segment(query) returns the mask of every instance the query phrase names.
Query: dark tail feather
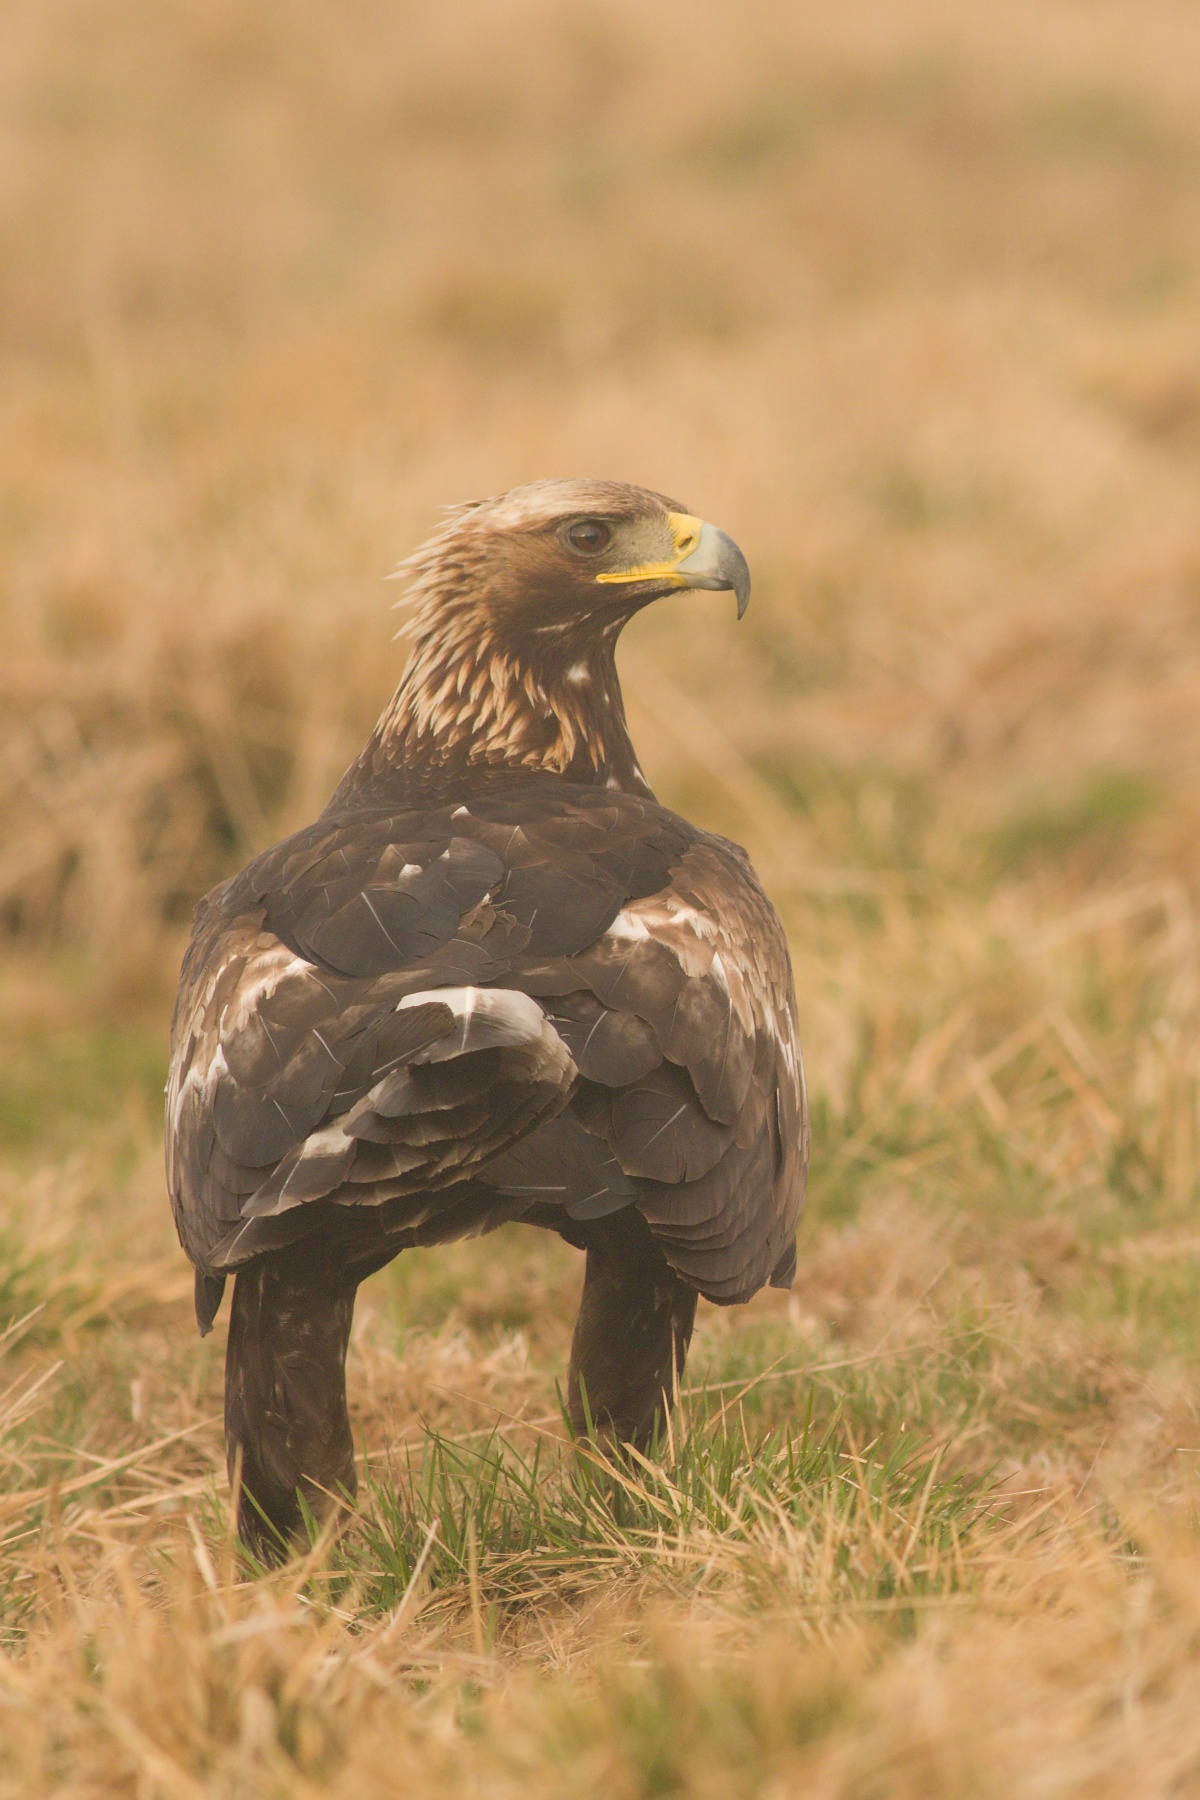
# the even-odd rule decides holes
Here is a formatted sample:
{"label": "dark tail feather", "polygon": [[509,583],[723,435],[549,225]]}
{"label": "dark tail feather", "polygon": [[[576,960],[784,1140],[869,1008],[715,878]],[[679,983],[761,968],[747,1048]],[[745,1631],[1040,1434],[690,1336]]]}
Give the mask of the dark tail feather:
{"label": "dark tail feather", "polygon": [[226,1278],[223,1274],[212,1275],[198,1268],[195,1273],[195,1309],[200,1335],[205,1337],[210,1332],[224,1294]]}

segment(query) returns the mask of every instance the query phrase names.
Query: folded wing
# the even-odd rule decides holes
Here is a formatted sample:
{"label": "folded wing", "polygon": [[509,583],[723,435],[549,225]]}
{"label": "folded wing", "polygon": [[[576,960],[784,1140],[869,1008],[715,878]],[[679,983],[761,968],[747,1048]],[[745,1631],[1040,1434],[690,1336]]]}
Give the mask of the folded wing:
{"label": "folded wing", "polygon": [[523,1214],[577,1235],[591,1218],[637,1203],[678,1272],[715,1300],[739,1299],[785,1274],[804,1182],[806,1127],[787,950],[776,918],[737,848],[701,834],[646,799],[536,782],[465,808],[324,820],[254,863],[202,905],[184,969],[173,1034],[167,1125],[169,1177],[179,1234],[205,1281],[210,1316],[222,1273],[350,1209],[387,1240],[453,1234]]}

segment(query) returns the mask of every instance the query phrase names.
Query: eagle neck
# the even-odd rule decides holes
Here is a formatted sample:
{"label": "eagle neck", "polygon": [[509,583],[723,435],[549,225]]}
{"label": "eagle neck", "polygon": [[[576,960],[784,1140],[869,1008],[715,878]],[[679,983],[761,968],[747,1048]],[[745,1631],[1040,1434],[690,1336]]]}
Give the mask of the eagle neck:
{"label": "eagle neck", "polygon": [[405,674],[364,751],[334,798],[344,797],[347,787],[428,800],[467,789],[503,786],[516,774],[542,772],[576,782],[652,797],[630,740],[615,660],[615,641],[624,619],[587,632],[556,633],[540,642],[535,633],[515,642],[474,609],[444,607],[435,621],[417,621],[411,633],[415,644]]}

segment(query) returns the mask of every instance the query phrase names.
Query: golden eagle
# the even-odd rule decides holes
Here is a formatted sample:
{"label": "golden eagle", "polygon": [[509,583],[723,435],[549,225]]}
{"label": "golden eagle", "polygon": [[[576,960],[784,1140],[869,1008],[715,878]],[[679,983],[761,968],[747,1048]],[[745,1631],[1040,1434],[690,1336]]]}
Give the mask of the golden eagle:
{"label": "golden eagle", "polygon": [[345,1390],[345,1359],[357,1284],[404,1249],[478,1235],[514,1219],[554,1230],[587,1255],[567,1396],[573,1425],[644,1443],[668,1404],[689,1343],[698,1293],[721,1304],[744,1302],[766,1282],[790,1286],[807,1162],[806,1109],[787,942],[743,850],[662,808],[644,781],[627,730],[613,652],[622,626],[645,605],[680,588],[733,589],[741,616],[750,595],[746,560],[727,536],[661,495],[625,483],[546,480],[456,510],[409,562],[413,650],[400,687],[321,816],[212,891],[198,907],[174,1013],[166,1128],[168,1180],[179,1238],[195,1266],[198,1325],[209,1331],[228,1275],[236,1272],[227,1350],[225,1424],[231,1475],[241,1476],[240,1532],[265,1557],[279,1556],[302,1528],[301,1495],[320,1517],[357,1486]]}

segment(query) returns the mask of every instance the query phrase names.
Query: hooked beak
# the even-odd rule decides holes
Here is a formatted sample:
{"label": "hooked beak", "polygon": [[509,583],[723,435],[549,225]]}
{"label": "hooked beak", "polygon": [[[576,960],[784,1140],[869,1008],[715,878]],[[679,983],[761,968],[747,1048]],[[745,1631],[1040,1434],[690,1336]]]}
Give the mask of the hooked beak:
{"label": "hooked beak", "polygon": [[628,583],[655,580],[667,581],[674,587],[707,590],[732,590],[736,595],[738,619],[744,615],[750,598],[750,573],[745,557],[735,542],[718,528],[691,515],[671,512],[668,516],[674,537],[676,553],[674,557],[661,563],[641,565],[628,571],[600,573],[595,579],[601,583]]}
{"label": "hooked beak", "polygon": [[[750,573],[745,557],[736,543],[726,534],[711,524],[694,521],[700,524],[699,538],[694,550],[679,562],[675,571],[685,587],[708,590],[733,590],[736,597],[738,619],[744,615],[750,596]],[[671,515],[673,523],[682,515]]]}

